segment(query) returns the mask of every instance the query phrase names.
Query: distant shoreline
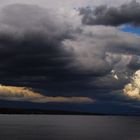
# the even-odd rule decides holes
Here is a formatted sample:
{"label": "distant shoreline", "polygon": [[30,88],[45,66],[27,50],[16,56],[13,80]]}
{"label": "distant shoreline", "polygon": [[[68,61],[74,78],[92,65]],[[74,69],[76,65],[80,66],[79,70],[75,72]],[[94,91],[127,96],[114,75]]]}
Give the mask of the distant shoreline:
{"label": "distant shoreline", "polygon": [[140,116],[140,114],[106,114],[98,113],[82,112],[71,111],[57,110],[49,110],[33,109],[25,109],[9,108],[0,108],[0,114],[15,115],[77,115],[92,116]]}
{"label": "distant shoreline", "polygon": [[10,108],[0,108],[0,114],[40,114],[44,115],[42,114],[46,115],[44,114],[49,115],[104,115],[102,114],[95,113],[97,114],[95,114],[87,112],[81,112],[71,111],[57,110],[48,110],[34,109],[24,109]]}

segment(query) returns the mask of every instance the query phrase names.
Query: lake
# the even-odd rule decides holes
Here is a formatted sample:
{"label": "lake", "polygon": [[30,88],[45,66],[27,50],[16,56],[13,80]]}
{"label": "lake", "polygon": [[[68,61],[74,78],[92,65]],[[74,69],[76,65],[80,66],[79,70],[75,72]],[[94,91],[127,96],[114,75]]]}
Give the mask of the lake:
{"label": "lake", "polygon": [[109,116],[80,116],[68,115],[70,116],[64,115],[0,115],[0,140],[140,140],[140,117],[129,117]]}

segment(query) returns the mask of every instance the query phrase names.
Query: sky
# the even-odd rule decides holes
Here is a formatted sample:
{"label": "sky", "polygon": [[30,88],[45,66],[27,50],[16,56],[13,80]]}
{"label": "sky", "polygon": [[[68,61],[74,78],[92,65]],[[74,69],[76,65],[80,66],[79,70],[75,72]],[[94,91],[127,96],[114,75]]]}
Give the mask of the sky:
{"label": "sky", "polygon": [[9,107],[47,109],[80,111],[87,112],[121,114],[140,114],[140,28],[140,0],[118,0],[114,2],[113,0],[70,0],[72,1],[66,0],[21,0],[20,2],[17,0],[0,0],[0,107]]}

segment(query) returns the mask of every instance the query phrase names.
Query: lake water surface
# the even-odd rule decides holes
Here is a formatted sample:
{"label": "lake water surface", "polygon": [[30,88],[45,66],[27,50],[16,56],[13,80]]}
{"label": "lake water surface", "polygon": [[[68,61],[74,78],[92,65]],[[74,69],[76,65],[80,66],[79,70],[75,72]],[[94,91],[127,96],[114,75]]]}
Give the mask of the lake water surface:
{"label": "lake water surface", "polygon": [[140,140],[140,117],[128,117],[108,116],[77,116],[69,115],[71,116],[63,115],[0,115],[0,140]]}

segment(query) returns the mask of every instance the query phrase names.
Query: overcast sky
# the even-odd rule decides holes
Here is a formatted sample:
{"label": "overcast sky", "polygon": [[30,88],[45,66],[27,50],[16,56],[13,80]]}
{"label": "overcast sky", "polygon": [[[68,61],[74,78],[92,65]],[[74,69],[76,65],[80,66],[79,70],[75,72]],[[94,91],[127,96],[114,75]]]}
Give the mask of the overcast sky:
{"label": "overcast sky", "polygon": [[[140,36],[139,28],[140,24],[140,1],[116,0],[118,1],[108,0],[100,0],[96,1],[92,0],[84,1],[86,0],[37,0],[19,0],[0,0],[0,74],[0,105],[5,106],[9,103],[14,106],[18,104],[21,107],[28,107],[28,103],[34,108],[39,107],[44,108],[47,104],[49,108],[68,109],[73,109],[75,106],[79,110],[96,112],[125,113],[133,110],[137,113],[140,113]],[[120,111],[122,107],[127,111]]]}

